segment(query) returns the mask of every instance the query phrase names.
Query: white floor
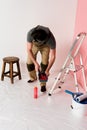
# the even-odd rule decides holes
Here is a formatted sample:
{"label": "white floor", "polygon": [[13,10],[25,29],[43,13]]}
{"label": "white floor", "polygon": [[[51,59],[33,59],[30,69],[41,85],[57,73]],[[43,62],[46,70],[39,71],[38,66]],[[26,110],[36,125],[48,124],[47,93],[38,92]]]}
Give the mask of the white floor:
{"label": "white floor", "polygon": [[[37,80],[35,83],[29,84],[27,83],[28,77],[25,72],[25,74],[22,74],[22,80],[18,80],[17,76],[16,78],[15,76],[14,83],[15,84],[11,84],[9,78],[5,77],[4,81],[0,81],[0,130],[87,130],[87,114],[85,111],[82,113],[79,112],[79,109],[76,110],[71,108],[72,101],[72,97],[64,92],[64,89],[69,89],[67,90],[75,91],[73,78],[69,76],[64,83],[61,91],[60,92],[56,91],[52,96],[48,96],[48,92],[46,93],[41,93],[40,90],[39,82]],[[50,86],[51,88],[55,80],[55,78],[57,74],[52,74],[49,78],[49,80],[47,84],[47,89],[49,90]],[[38,88],[38,98],[36,99],[34,99],[33,95],[33,91],[35,86],[39,87]]]}

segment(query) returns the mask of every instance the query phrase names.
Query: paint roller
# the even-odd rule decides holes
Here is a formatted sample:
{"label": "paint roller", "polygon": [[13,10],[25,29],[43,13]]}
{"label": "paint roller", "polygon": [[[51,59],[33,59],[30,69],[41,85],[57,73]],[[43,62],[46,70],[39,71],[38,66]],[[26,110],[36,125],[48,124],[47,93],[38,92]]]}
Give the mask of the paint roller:
{"label": "paint roller", "polygon": [[[74,92],[67,90],[65,90],[66,93],[72,95],[72,96],[74,100],[79,102],[80,101],[82,100],[83,95],[83,93],[79,92]],[[82,97],[80,97],[81,95]]]}
{"label": "paint roller", "polygon": [[74,99],[78,102],[80,102],[86,99],[87,99],[87,94],[82,94],[84,95],[81,95],[75,98],[77,99]]}

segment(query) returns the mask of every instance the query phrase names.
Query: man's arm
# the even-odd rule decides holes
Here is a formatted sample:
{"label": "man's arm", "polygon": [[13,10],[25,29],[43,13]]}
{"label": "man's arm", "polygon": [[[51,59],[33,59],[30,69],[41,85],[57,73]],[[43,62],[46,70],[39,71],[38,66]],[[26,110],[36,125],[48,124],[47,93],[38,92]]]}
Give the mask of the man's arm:
{"label": "man's arm", "polygon": [[33,44],[31,43],[27,43],[27,52],[28,54],[35,66],[35,70],[37,71],[41,68],[40,67],[37,61],[36,61],[32,52],[32,48]]}
{"label": "man's arm", "polygon": [[45,72],[47,76],[48,74],[49,76],[49,72],[51,68],[54,63],[56,56],[56,49],[50,49],[50,57],[48,66]]}

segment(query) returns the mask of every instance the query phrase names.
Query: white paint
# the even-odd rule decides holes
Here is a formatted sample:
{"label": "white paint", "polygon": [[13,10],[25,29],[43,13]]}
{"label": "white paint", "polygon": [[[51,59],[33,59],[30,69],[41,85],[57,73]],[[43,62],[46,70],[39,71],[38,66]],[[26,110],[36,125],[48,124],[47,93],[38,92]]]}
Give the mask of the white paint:
{"label": "white paint", "polygon": [[[62,90],[59,92],[54,93],[52,96],[48,96],[48,93],[41,93],[40,90],[40,86],[38,81],[34,82],[36,83],[30,83],[32,84],[27,83],[28,78],[25,72],[22,75],[22,80],[18,80],[18,79],[16,76],[14,80],[14,84],[13,84],[10,83],[10,79],[5,77],[4,81],[0,81],[0,130],[87,130],[87,113],[83,114],[83,111],[82,114],[80,108],[78,109],[73,109],[71,108],[72,100],[72,96],[65,93],[64,90],[67,89],[74,92],[75,91],[75,87],[74,82],[71,76],[68,77],[62,87]],[[55,79],[55,77],[57,74],[56,73],[52,75],[49,78],[47,85],[47,90],[52,86]],[[36,100],[34,97],[34,87],[37,86],[38,88],[38,97]]]}

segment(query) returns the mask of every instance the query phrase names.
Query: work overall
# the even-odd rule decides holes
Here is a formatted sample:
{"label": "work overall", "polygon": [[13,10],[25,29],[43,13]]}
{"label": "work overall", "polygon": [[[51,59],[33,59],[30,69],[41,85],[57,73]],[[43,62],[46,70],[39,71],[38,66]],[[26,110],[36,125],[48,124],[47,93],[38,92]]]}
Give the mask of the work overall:
{"label": "work overall", "polygon": [[[49,59],[49,55],[50,49],[48,45],[46,44],[38,44],[38,42],[34,42],[31,44],[33,44],[32,48],[32,52],[34,56],[34,57],[37,61],[37,55],[39,51],[41,55],[41,63],[40,64],[42,73],[43,71],[44,73],[48,65]],[[30,79],[31,80],[36,80],[37,78],[37,77],[34,64],[33,63],[28,54],[27,61],[27,68],[29,73]],[[40,86],[46,86],[46,82],[40,82]]]}

